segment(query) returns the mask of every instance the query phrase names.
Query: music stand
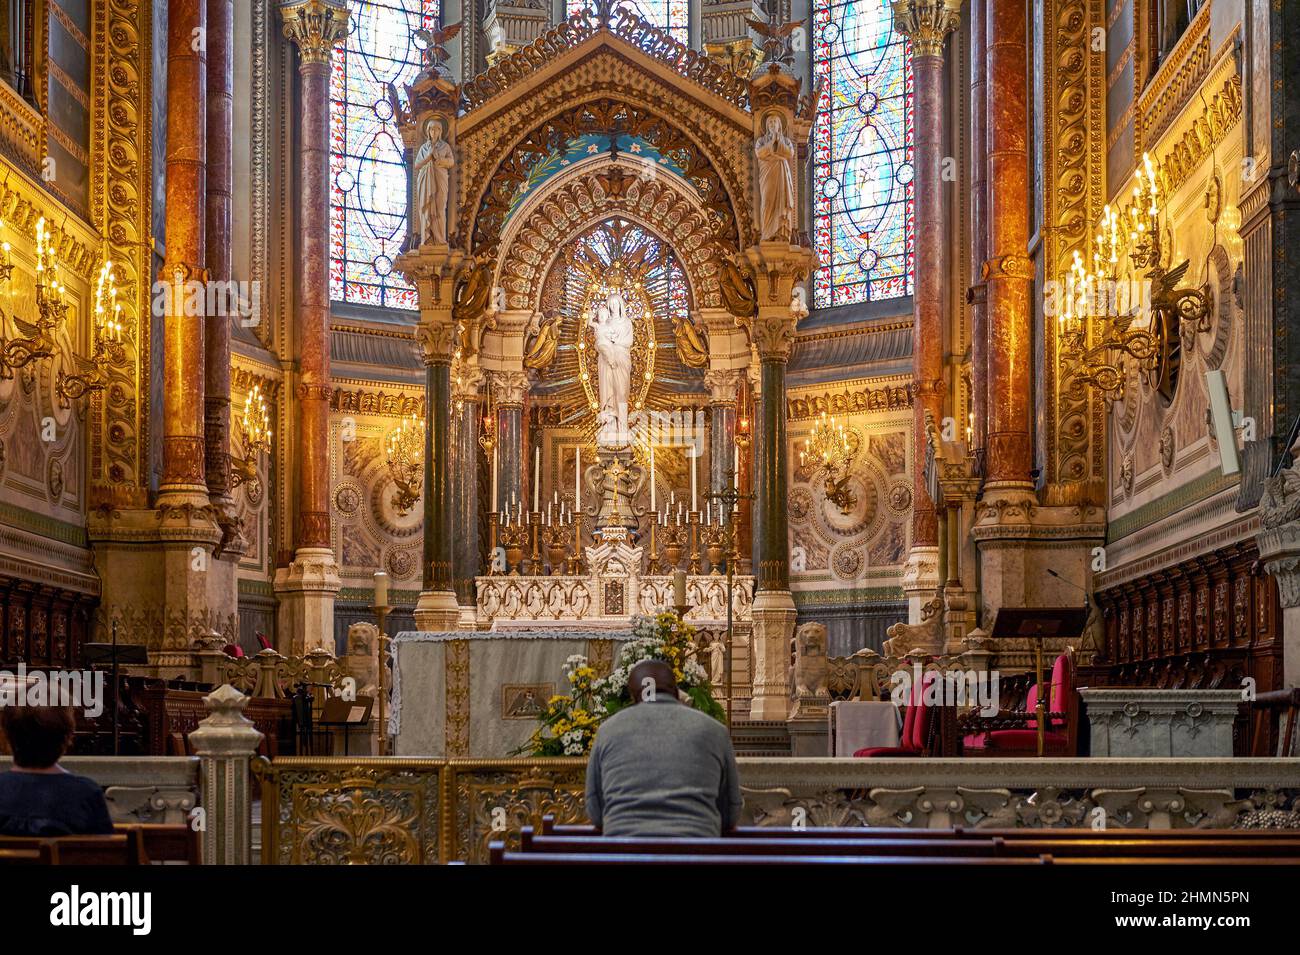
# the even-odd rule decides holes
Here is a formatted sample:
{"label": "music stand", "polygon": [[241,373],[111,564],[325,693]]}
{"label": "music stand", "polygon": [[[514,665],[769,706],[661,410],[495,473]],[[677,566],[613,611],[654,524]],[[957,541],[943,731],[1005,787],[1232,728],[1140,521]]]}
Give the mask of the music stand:
{"label": "music stand", "polygon": [[120,645],[117,641],[117,625],[115,620],[112,629],[112,643],[87,643],[82,645],[81,655],[84,664],[93,669],[98,665],[110,669],[113,689],[112,718],[113,756],[119,755],[120,743],[119,699],[119,668],[120,664],[133,665],[147,665],[149,661],[146,646],[139,644]]}
{"label": "music stand", "polygon": [[1090,611],[1088,606],[1081,607],[1000,608],[996,614],[991,636],[995,640],[1012,637],[1027,637],[1035,641],[1035,660],[1036,682],[1038,688],[1036,704],[1037,738],[1037,756],[1044,756],[1046,718],[1051,691],[1050,684],[1045,686],[1043,679],[1043,648],[1045,638],[1050,637],[1069,639],[1081,637],[1087,624]]}
{"label": "music stand", "polygon": [[344,730],[345,748],[345,755],[350,755],[349,741],[351,729],[357,726],[365,725],[370,719],[374,697],[359,696],[354,700],[347,700],[340,697],[331,697],[325,700],[319,725],[324,726],[342,726]]}

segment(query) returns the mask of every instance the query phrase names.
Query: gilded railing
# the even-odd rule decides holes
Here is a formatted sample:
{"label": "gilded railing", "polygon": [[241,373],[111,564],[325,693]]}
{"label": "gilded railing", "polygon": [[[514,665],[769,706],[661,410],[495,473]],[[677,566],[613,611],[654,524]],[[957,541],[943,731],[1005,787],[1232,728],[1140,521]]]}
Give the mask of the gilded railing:
{"label": "gilded railing", "polygon": [[[1222,828],[1231,827],[1300,828],[1300,759],[894,759],[888,760],[743,758],[738,760],[745,802],[743,825],[786,826],[1010,827]],[[262,860],[268,864],[409,864],[453,861],[487,862],[487,843],[498,838],[516,846],[520,829],[550,813],[563,823],[584,821],[584,759],[507,759],[329,758],[258,759],[252,768],[262,781]]]}

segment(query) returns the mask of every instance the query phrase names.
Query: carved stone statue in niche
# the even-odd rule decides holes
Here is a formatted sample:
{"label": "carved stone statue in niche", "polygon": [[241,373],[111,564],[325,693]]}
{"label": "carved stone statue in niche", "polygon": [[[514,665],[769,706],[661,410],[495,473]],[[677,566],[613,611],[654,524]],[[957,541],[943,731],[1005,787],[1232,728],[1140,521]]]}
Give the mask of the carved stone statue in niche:
{"label": "carved stone statue in niche", "polygon": [[547,317],[539,312],[534,314],[528,329],[529,342],[526,348],[523,360],[525,367],[539,369],[548,367],[554,358],[558,346],[559,324],[559,312]]}
{"label": "carved stone statue in niche", "polygon": [[688,316],[673,315],[672,319],[678,356],[682,363],[688,367],[697,368],[704,367],[708,362],[708,345],[701,333]]}
{"label": "carved stone statue in niche", "polygon": [[761,240],[789,241],[794,235],[796,198],[793,169],[796,157],[794,144],[784,131],[780,117],[772,114],[765,122],[765,133],[755,141],[755,155],[757,160],[759,195],[759,223]]}
{"label": "carved stone statue in niche", "polygon": [[447,244],[448,207],[450,192],[450,172],[455,163],[453,148],[443,138],[443,125],[437,118],[430,118],[424,123],[422,140],[415,158],[415,198],[420,244],[431,243],[441,245]]}

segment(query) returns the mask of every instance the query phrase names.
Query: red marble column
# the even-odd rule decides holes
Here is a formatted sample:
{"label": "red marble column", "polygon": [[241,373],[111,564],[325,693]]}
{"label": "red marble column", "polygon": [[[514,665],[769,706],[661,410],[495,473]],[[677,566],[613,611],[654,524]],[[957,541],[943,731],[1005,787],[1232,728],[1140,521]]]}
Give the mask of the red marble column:
{"label": "red marble column", "polygon": [[328,445],[330,373],[328,250],[329,202],[329,74],[332,49],[346,34],[347,7],[318,0],[281,8],[286,33],[298,44],[300,59],[299,210],[298,351],[299,368],[297,432],[298,436],[299,502],[296,540],[297,548],[330,548]]}
{"label": "red marble column", "polygon": [[[228,283],[232,276],[231,226],[233,177],[232,162],[233,106],[233,0],[206,0],[207,26],[207,164],[206,187],[206,259],[209,281]],[[229,508],[231,484],[229,442],[231,425],[230,304],[234,304],[227,295],[211,310],[206,321],[205,402],[206,436],[206,474],[209,493],[224,519]]]}
{"label": "red marble column", "polygon": [[942,48],[939,55],[922,55],[914,44],[913,67],[916,123],[915,140],[915,264],[913,342],[913,395],[915,464],[913,495],[913,547],[930,547],[939,544],[935,507],[928,493],[923,464],[926,446],[925,416],[928,411],[936,427],[941,427],[944,414],[944,332],[943,283],[946,270],[946,233],[942,183],[944,91]]}
{"label": "red marble column", "polygon": [[1026,145],[1027,131],[1027,15],[1024,0],[988,0],[986,27],[986,87],[988,138],[988,257],[985,268],[987,310],[988,360],[986,488],[1031,489],[1032,452],[1030,427],[1031,387],[1031,297],[1032,267],[1027,255],[1030,199]]}
{"label": "red marble column", "polygon": [[204,323],[202,317],[184,314],[190,283],[203,282],[205,265],[206,111],[206,70],[204,45],[192,41],[206,30],[205,0],[171,0],[168,7],[167,122],[164,258],[161,280],[175,284],[167,305],[164,330],[163,469],[160,487],[161,498],[200,494],[206,499],[204,455]]}
{"label": "red marble column", "polygon": [[987,160],[987,109],[985,76],[986,64],[985,36],[987,0],[971,0],[970,34],[970,145],[971,154],[970,205],[971,240],[970,253],[971,276],[974,282],[970,290],[972,355],[971,412],[973,420],[973,445],[977,448],[985,448],[987,429],[987,316],[984,284],[980,276],[987,254],[988,225],[987,221],[988,201],[986,164]]}
{"label": "red marble column", "polygon": [[893,5],[895,28],[911,40],[916,123],[915,140],[915,256],[913,347],[914,466],[912,547],[933,547],[940,544],[935,506],[929,496],[923,467],[926,445],[926,414],[941,429],[945,404],[944,344],[947,321],[944,305],[944,283],[948,268],[947,244],[949,231],[945,209],[942,169],[945,152],[944,130],[945,126],[944,49],[946,38],[960,23],[960,0],[897,0]]}

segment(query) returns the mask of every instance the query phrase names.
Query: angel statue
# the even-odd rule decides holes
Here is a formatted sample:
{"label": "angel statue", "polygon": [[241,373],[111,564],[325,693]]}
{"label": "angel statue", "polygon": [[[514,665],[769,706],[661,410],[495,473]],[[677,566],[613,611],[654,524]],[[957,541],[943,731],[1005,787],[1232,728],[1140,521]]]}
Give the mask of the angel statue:
{"label": "angel statue", "polygon": [[794,231],[796,199],[793,171],[796,154],[793,142],[785,135],[780,116],[770,114],[765,121],[765,133],[756,140],[754,149],[758,167],[760,239],[764,241],[773,240],[791,240]]}
{"label": "angel statue", "polygon": [[548,317],[537,311],[533,316],[527,331],[529,342],[524,355],[523,363],[527,368],[538,369],[548,367],[554,358],[558,346],[559,312],[553,313]]}
{"label": "angel statue", "polygon": [[802,285],[796,285],[792,287],[790,307],[791,314],[797,322],[805,318],[809,315],[809,308],[807,303],[806,290]]}
{"label": "angel statue", "polygon": [[672,320],[678,356],[682,363],[688,367],[695,368],[704,367],[708,362],[708,344],[689,316],[672,315]]}
{"label": "angel statue", "polygon": [[414,161],[415,181],[415,202],[419,227],[419,244],[432,243],[438,245],[447,245],[448,208],[451,170],[455,163],[453,148],[443,138],[443,127],[437,118],[431,117],[424,123],[422,140]]}

